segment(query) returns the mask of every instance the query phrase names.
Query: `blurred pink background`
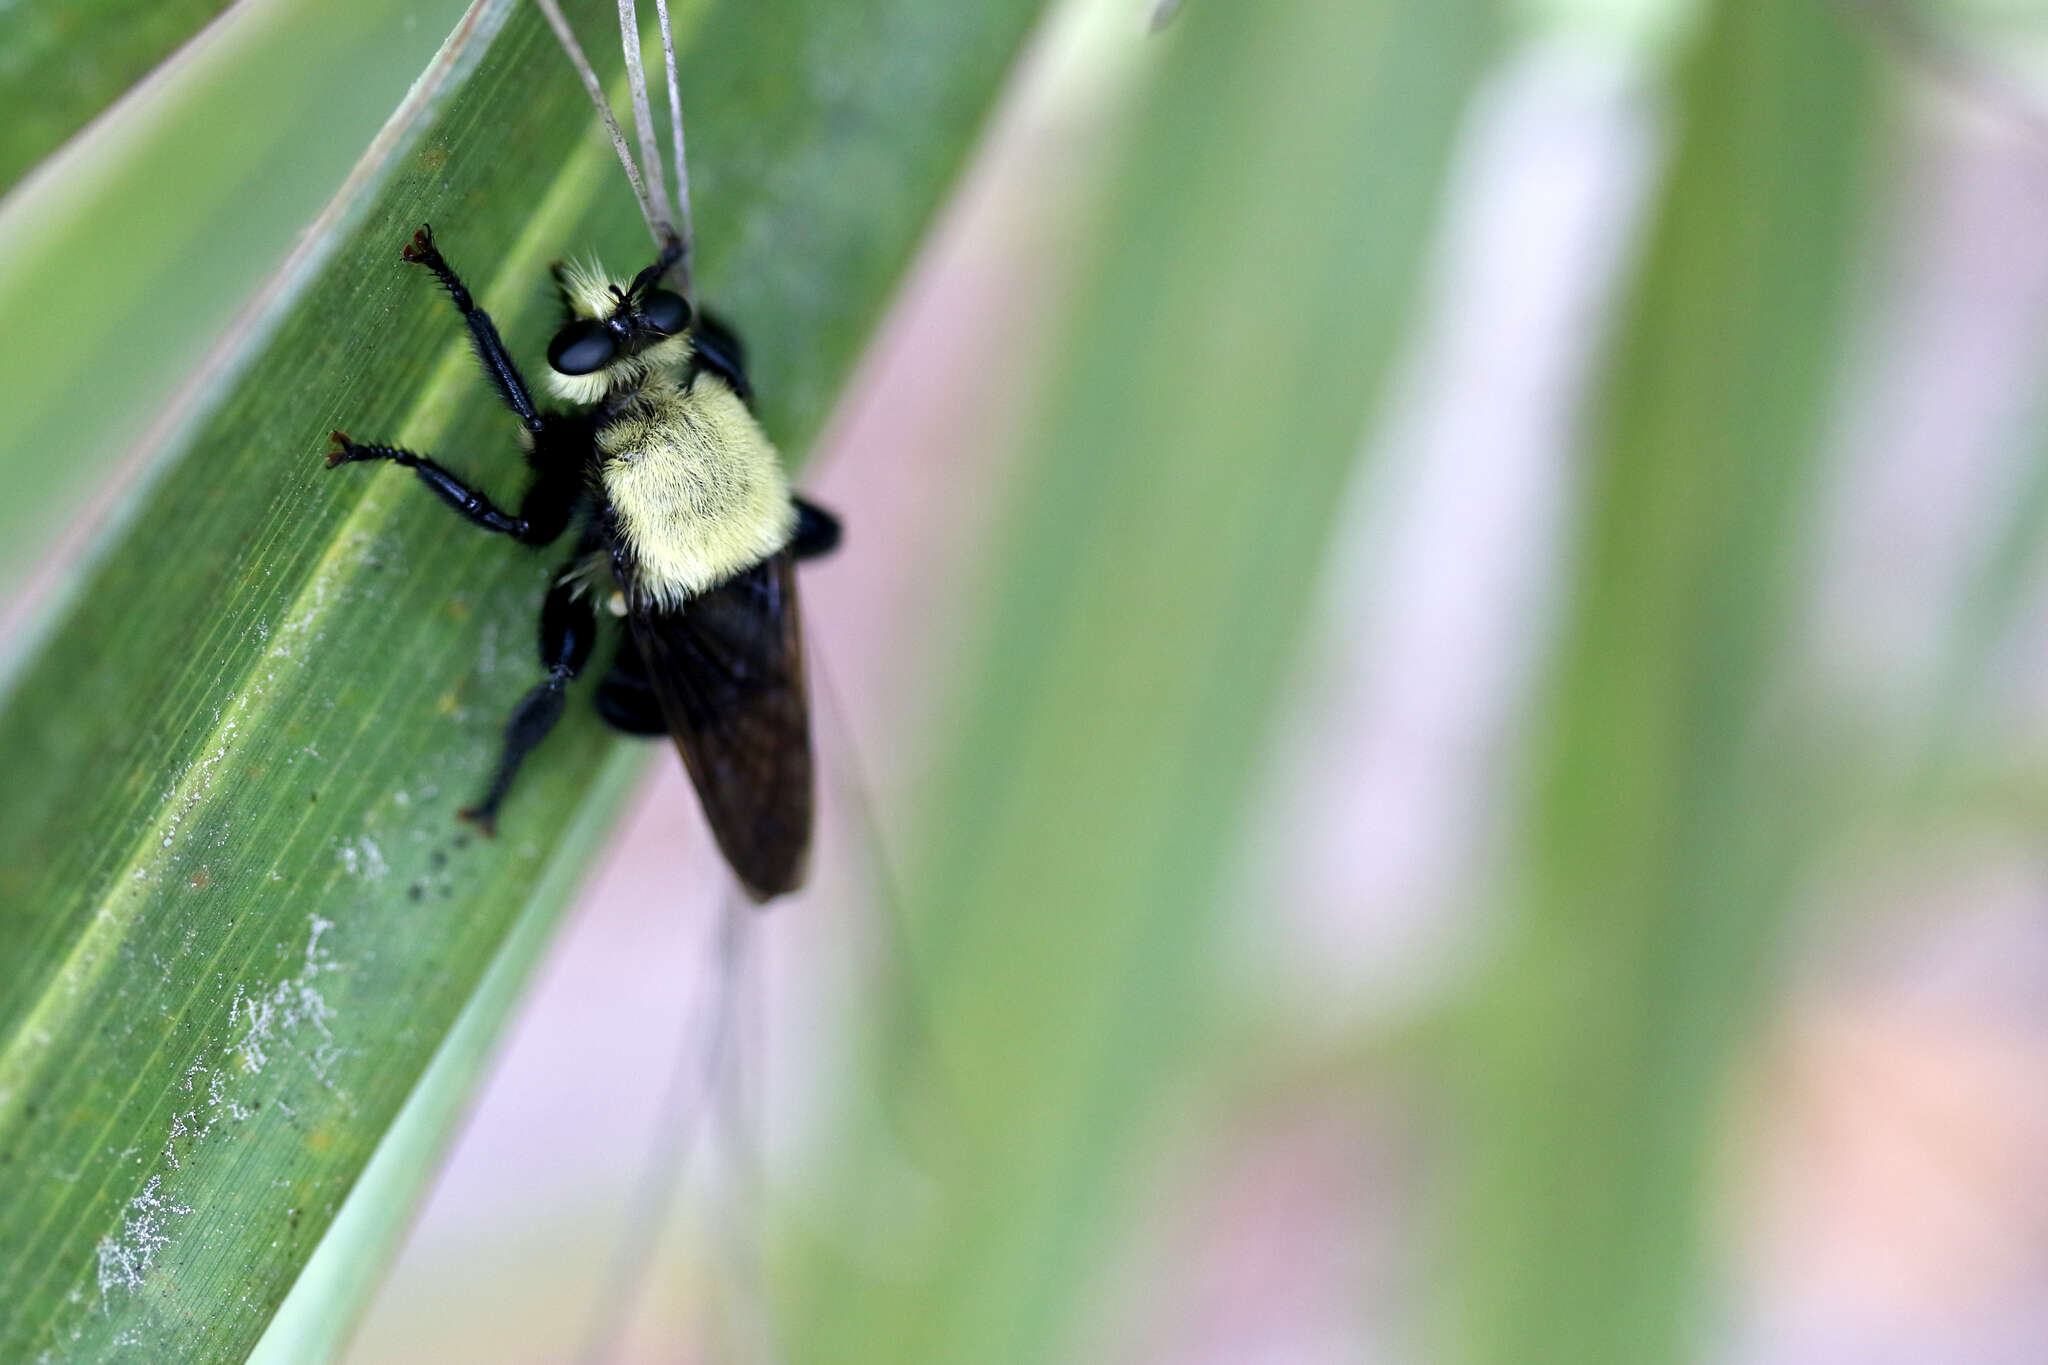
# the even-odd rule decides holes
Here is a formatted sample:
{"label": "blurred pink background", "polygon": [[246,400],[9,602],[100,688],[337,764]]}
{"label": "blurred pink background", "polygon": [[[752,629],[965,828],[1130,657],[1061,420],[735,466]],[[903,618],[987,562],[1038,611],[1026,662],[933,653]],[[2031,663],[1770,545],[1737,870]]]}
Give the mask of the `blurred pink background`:
{"label": "blurred pink background", "polygon": [[[1575,422],[1665,139],[1644,68],[1592,43],[1533,42],[1501,66],[1470,114],[1422,325],[1366,454],[1242,859],[1232,946],[1241,1009],[1311,1061],[1248,1086],[1234,1118],[1167,1151],[1120,1273],[1103,1286],[1090,1359],[1222,1365],[1426,1360],[1428,1100],[1366,1054],[1451,989],[1489,940],[1486,910],[1524,717],[1569,546]],[[1006,451],[1039,360],[1030,350],[1078,236],[1087,181],[1143,60],[1071,33],[1041,44],[806,477],[848,523],[847,549],[803,582],[819,684],[826,836],[812,890],[756,919],[733,996],[744,1132],[703,1124],[614,1360],[743,1360],[773,1356],[757,1279],[756,1200],[798,1205],[843,1076],[850,1010],[893,961],[883,886],[947,716],[955,662],[975,647],[984,548],[1000,534]],[[1910,831],[1807,886],[1803,937],[1727,1121],[1713,1359],[1735,1365],[1920,1362],[1985,1365],[2048,1359],[2048,850],[2035,830]],[[1923,705],[1960,586],[2034,456],[2048,307],[2048,135],[1972,92],[1925,78],[1902,105],[1894,213],[1843,398],[1824,535],[1801,625],[1814,686],[1873,723]],[[667,1078],[699,1055],[719,892],[692,796],[665,753],[547,962],[433,1197],[354,1348],[355,1362],[575,1360],[652,1147]],[[1984,701],[2007,736],[2048,739],[2048,596],[2039,592]]]}

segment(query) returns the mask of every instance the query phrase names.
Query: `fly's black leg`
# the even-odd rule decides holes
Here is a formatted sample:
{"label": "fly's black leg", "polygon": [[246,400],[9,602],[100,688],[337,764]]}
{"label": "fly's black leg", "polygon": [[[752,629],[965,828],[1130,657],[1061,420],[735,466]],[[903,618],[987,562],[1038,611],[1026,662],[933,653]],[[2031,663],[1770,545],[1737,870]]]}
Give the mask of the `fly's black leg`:
{"label": "fly's black leg", "polygon": [[533,402],[530,392],[488,314],[476,306],[467,288],[441,255],[433,238],[430,225],[423,225],[401,252],[403,260],[430,269],[443,286],[468,325],[479,361],[503,401],[519,418],[529,432],[540,432],[544,423]]}
{"label": "fly's black leg", "polygon": [[611,670],[600,683],[595,694],[595,706],[602,719],[613,728],[630,735],[646,737],[664,736],[668,733],[667,721],[646,675],[646,666],[635,641],[628,633],[621,644]]}
{"label": "fly's black leg", "polygon": [[632,282],[627,292],[629,296],[640,294],[656,285],[684,256],[687,250],[679,237],[670,234],[653,264],[641,271]]}
{"label": "fly's black leg", "polygon": [[559,526],[545,536],[537,534],[535,523],[526,517],[513,517],[498,509],[484,494],[468,487],[455,475],[427,457],[406,449],[384,445],[357,443],[338,429],[331,434],[337,448],[327,454],[328,467],[383,458],[413,470],[442,500],[475,525],[530,543],[542,543],[559,533]]}
{"label": "fly's black leg", "polygon": [[798,515],[797,525],[789,548],[793,557],[800,561],[831,554],[840,544],[842,532],[840,520],[833,514],[799,496],[792,499]]}
{"label": "fly's black leg", "polygon": [[558,466],[541,466],[522,499],[519,517],[530,527],[525,542],[536,546],[550,543],[568,528],[587,491],[584,482],[579,476]]}
{"label": "fly's black leg", "polygon": [[337,448],[327,455],[329,467],[363,460],[388,459],[411,469],[445,502],[472,523],[532,545],[548,544],[568,528],[586,492],[580,474],[593,435],[587,419],[573,414],[539,414],[526,384],[488,314],[476,307],[470,292],[440,253],[429,226],[423,225],[401,253],[404,260],[430,270],[447,292],[469,328],[477,356],[494,388],[529,433],[528,461],[535,474],[515,517],[501,510],[490,499],[427,456],[395,446],[357,443],[339,430],[332,434]]}
{"label": "fly's black leg", "polygon": [[587,595],[579,597],[566,574],[559,578],[543,604],[540,627],[540,656],[548,676],[521,699],[506,726],[500,766],[487,793],[476,806],[463,810],[460,817],[477,825],[487,834],[494,834],[497,813],[525,756],[545,738],[564,713],[566,685],[582,671],[590,656],[596,633],[596,613]]}
{"label": "fly's black leg", "polygon": [[708,371],[722,378],[750,408],[753,402],[753,392],[745,371],[745,349],[737,334],[716,315],[699,312],[692,325],[691,340],[693,351],[691,361],[692,378],[698,372]]}

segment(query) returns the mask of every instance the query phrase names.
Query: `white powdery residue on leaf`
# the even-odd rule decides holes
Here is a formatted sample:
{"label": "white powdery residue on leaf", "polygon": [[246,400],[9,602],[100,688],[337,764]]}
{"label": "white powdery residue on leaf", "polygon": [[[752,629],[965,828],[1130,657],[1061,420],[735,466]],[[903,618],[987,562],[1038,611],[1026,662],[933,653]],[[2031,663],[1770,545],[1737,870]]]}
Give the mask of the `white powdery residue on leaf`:
{"label": "white powdery residue on leaf", "polygon": [[[328,1073],[343,1051],[329,1028],[335,1013],[317,988],[320,975],[340,969],[321,942],[334,923],[317,915],[310,917],[306,947],[298,972],[253,996],[237,984],[230,1005],[229,1028],[240,1032],[219,1050],[230,1060],[209,1066],[205,1054],[192,1060],[179,1077],[176,1089],[204,1100],[172,1114],[158,1158],[162,1166],[132,1203],[119,1233],[102,1238],[97,1246],[100,1291],[139,1286],[151,1260],[169,1240],[169,1217],[193,1211],[170,1201],[160,1193],[163,1174],[180,1170],[184,1161],[224,1121],[245,1122],[256,1113],[234,1093],[238,1084],[261,1074],[280,1054],[299,1057],[320,1084],[339,1095]],[[287,1115],[295,1112],[279,1098],[276,1107]]]}
{"label": "white powdery residue on leaf", "polygon": [[171,1219],[191,1214],[194,1210],[163,1195],[161,1175],[152,1175],[124,1212],[120,1230],[101,1238],[96,1245],[98,1287],[103,1298],[113,1289],[139,1289],[155,1257],[169,1244]]}
{"label": "white powdery residue on leaf", "polygon": [[242,1033],[224,1051],[237,1058],[244,1073],[260,1074],[278,1050],[304,1058],[317,1081],[333,1090],[328,1068],[344,1051],[335,1040],[329,1024],[335,1014],[318,989],[318,977],[340,968],[321,945],[322,937],[335,923],[316,915],[311,916],[308,940],[300,971],[259,995],[249,995],[238,986],[230,1008],[230,1027],[240,1027]]}
{"label": "white powdery residue on leaf", "polygon": [[377,843],[367,835],[359,839],[342,845],[339,855],[346,871],[351,875],[370,881],[380,880],[390,871],[388,862]]}
{"label": "white powdery residue on leaf", "polygon": [[[182,826],[193,811],[212,791],[217,770],[230,751],[240,722],[236,719],[220,720],[220,709],[215,707],[215,720],[218,743],[211,754],[182,769],[162,800],[171,808],[165,817],[160,843],[160,848],[171,849]],[[230,700],[228,706],[231,713],[245,709],[244,699],[237,697]],[[138,867],[135,872],[138,879],[142,878],[144,868]]]}
{"label": "white powdery residue on leaf", "polygon": [[[183,1114],[173,1113],[162,1156],[168,1169],[175,1171],[181,1166],[177,1153],[177,1144],[180,1138],[192,1138],[195,1131],[188,1120],[196,1120],[196,1111],[189,1111]],[[206,1129],[202,1128],[197,1131],[202,1137]]]}

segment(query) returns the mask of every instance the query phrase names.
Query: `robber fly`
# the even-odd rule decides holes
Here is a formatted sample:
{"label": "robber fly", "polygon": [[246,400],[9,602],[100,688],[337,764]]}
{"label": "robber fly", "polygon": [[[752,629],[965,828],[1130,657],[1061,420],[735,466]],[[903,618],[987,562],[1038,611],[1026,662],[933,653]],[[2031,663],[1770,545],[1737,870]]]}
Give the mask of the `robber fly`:
{"label": "robber fly", "polygon": [[[544,679],[518,703],[505,729],[501,761],[483,798],[461,814],[490,832],[522,762],[564,714],[566,686],[584,670],[596,646],[601,612],[625,620],[625,634],[594,698],[603,720],[631,735],[670,735],[681,753],[720,849],[747,893],[759,903],[796,889],[804,875],[813,824],[813,767],[795,562],[833,550],[841,535],[837,518],[792,493],[778,453],[754,417],[742,346],[730,328],[696,310],[688,295],[688,212],[677,126],[680,235],[657,213],[602,97],[598,101],[660,246],[654,261],[629,279],[612,279],[595,267],[556,266],[555,277],[568,316],[548,347],[545,381],[562,406],[542,410],[498,333],[423,225],[403,248],[402,259],[433,274],[464,318],[486,377],[519,423],[531,478],[514,515],[425,454],[334,433],[329,466],[388,459],[406,468],[469,523],[538,548],[573,533],[575,548],[556,576],[541,608],[539,642]],[[656,203],[666,197],[655,164],[649,177]]]}

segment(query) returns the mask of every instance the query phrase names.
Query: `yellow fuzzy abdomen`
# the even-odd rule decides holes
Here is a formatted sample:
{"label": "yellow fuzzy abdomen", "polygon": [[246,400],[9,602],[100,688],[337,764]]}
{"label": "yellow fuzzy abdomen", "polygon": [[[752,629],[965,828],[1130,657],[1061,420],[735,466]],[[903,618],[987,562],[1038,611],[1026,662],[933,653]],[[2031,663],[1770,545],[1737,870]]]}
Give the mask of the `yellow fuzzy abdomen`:
{"label": "yellow fuzzy abdomen", "polygon": [[689,390],[644,391],[630,409],[598,435],[604,486],[635,568],[635,588],[669,609],[757,564],[787,546],[795,528],[795,512],[778,454],[737,395],[717,377],[701,373]]}

